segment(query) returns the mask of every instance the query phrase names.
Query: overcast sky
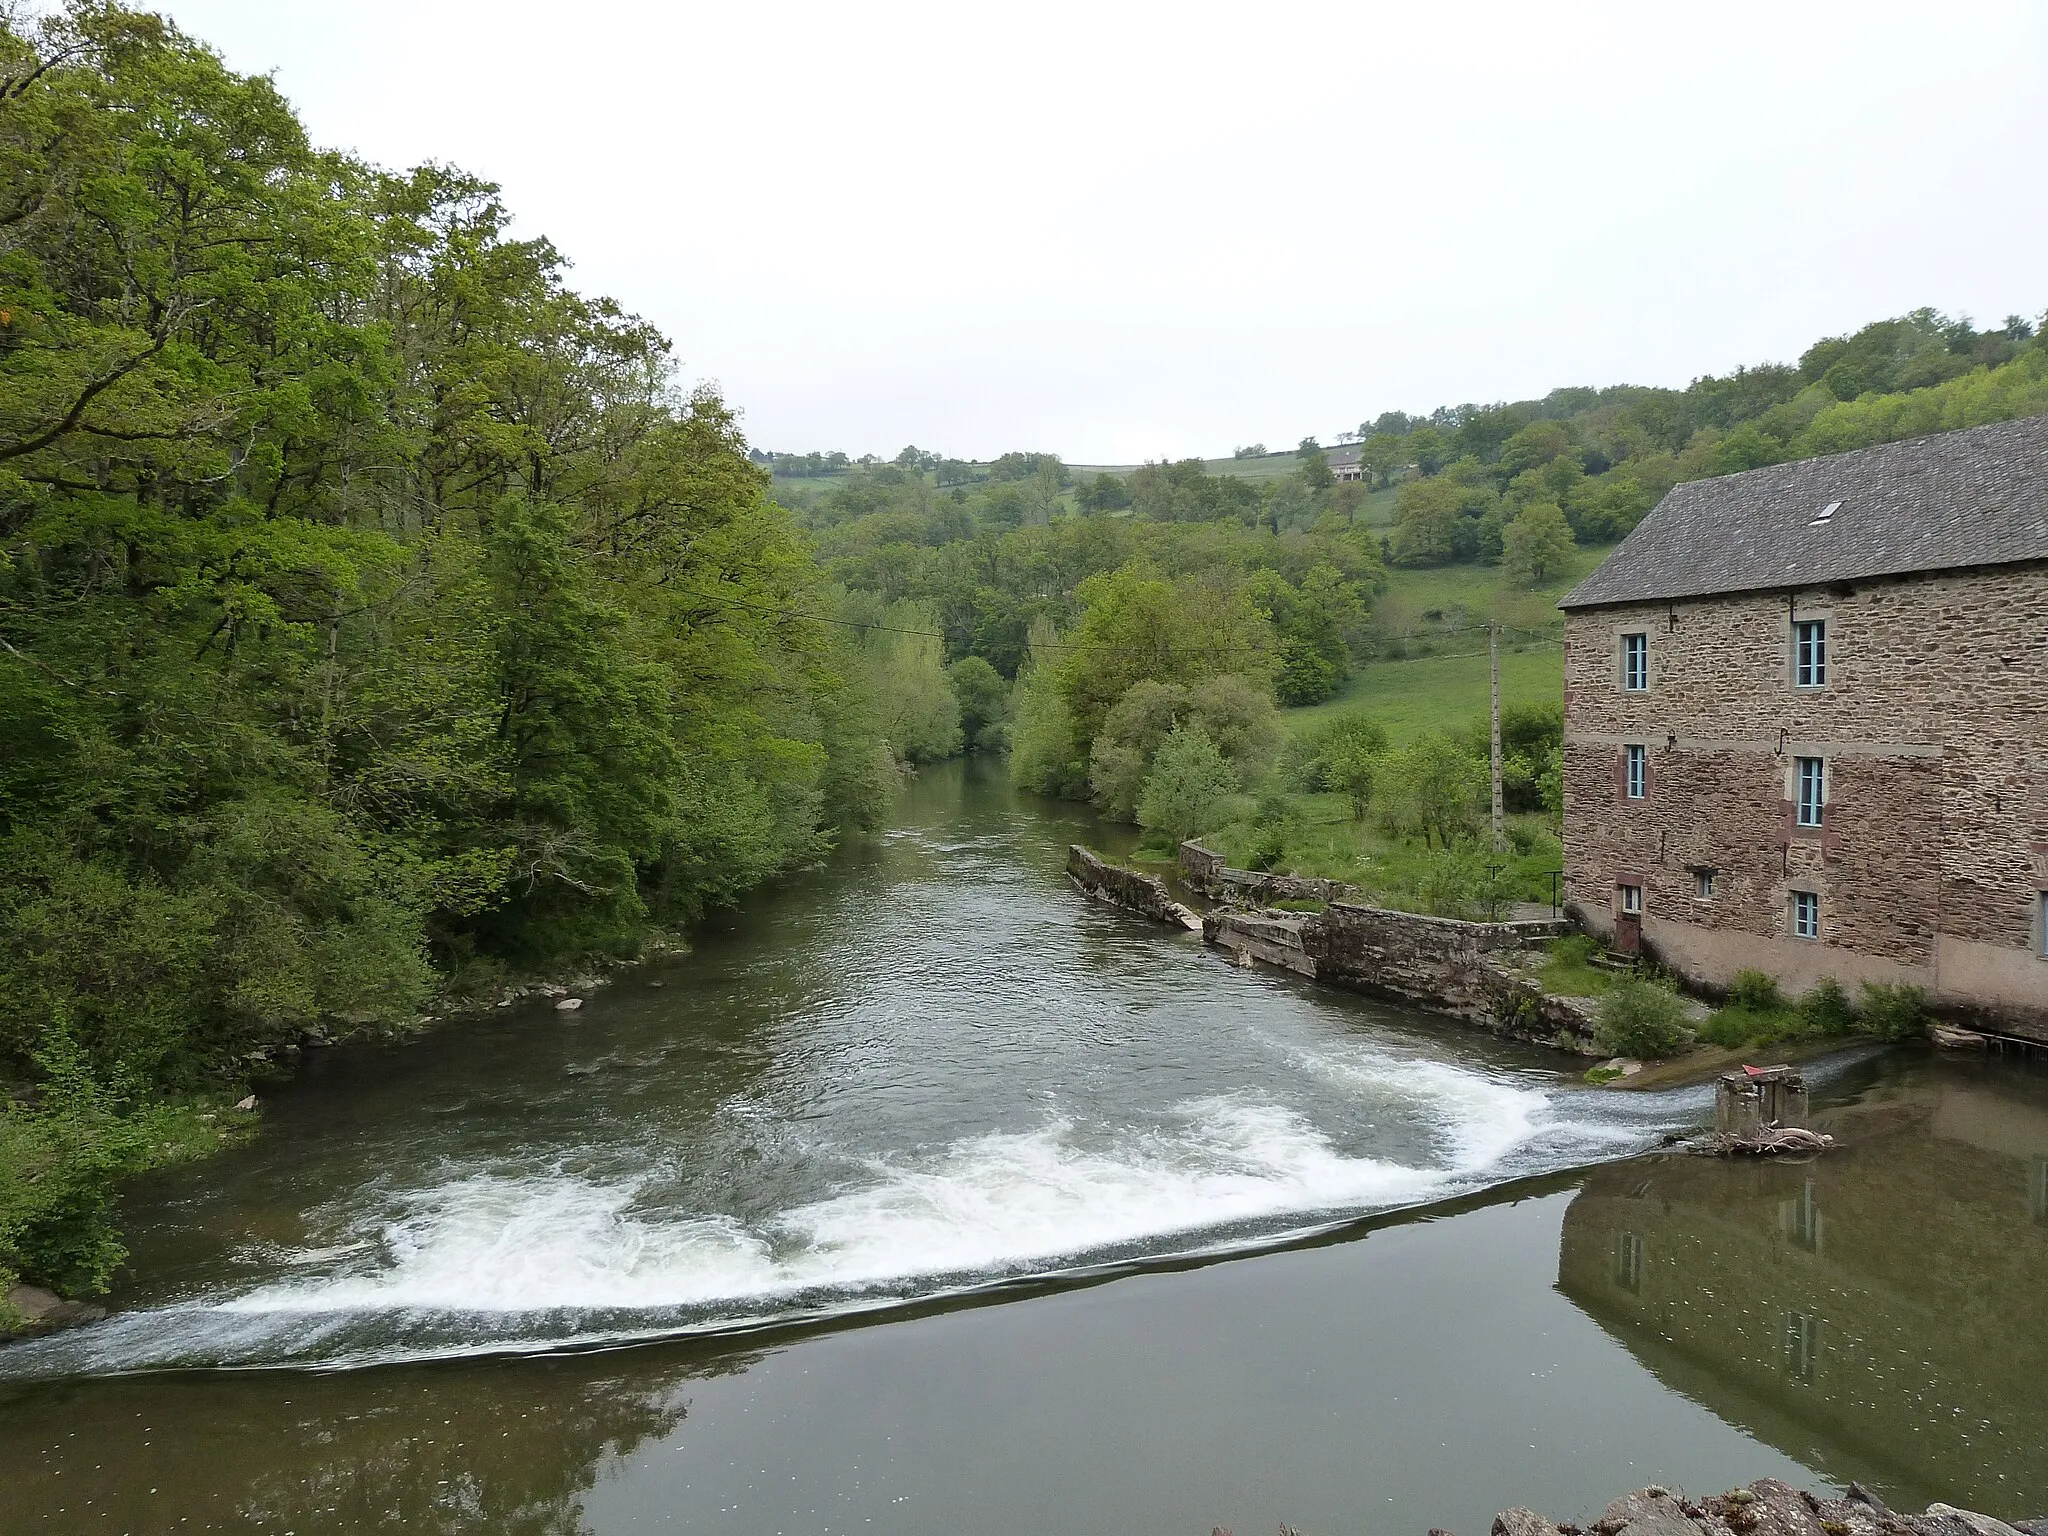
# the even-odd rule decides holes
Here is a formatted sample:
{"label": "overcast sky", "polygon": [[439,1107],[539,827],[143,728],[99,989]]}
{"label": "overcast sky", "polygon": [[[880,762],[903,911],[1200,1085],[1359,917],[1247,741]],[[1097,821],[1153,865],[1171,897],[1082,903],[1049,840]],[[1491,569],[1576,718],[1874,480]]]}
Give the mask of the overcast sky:
{"label": "overcast sky", "polygon": [[891,453],[908,442],[962,456],[1047,448],[1075,462],[1123,462],[1331,435],[1383,410],[1528,396],[1575,383],[1682,383],[1745,362],[1792,359],[1814,338],[1925,304],[1987,321],[2047,307],[2048,7],[2035,0],[1951,4],[1461,5],[803,4],[688,0],[167,0],[171,15],[245,72],[273,71],[318,140],[393,166],[442,159],[501,182],[525,233],[546,233],[573,259],[578,286],[612,294],[670,334],[685,378],[717,380],[761,447]]}

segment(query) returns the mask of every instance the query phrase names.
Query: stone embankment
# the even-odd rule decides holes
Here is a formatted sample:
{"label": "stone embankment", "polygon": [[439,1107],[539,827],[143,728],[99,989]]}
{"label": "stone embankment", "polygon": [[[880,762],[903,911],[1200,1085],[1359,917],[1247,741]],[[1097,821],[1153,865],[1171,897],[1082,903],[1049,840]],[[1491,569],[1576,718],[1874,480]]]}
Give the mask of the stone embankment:
{"label": "stone embankment", "polygon": [[[1591,1001],[1547,994],[1539,979],[1542,944],[1574,930],[1566,918],[1471,922],[1382,909],[1339,899],[1352,889],[1340,882],[1229,869],[1215,852],[1191,842],[1181,845],[1180,866],[1184,885],[1218,904],[1204,918],[1174,898],[1160,878],[1109,864],[1079,844],[1069,848],[1068,873],[1083,890],[1096,898],[1162,922],[1203,932],[1206,941],[1237,956],[1241,963],[1262,962],[1297,974],[1456,1017],[1502,1035],[1595,1056]],[[1320,912],[1294,912],[1271,907],[1273,901],[1321,901]]]}
{"label": "stone embankment", "polygon": [[1771,1478],[1693,1501],[1653,1485],[1610,1503],[1599,1520],[1586,1527],[1554,1524],[1527,1508],[1505,1510],[1494,1519],[1490,1536],[1692,1536],[2048,1536],[2048,1519],[2011,1523],[1937,1502],[1916,1516],[1891,1511],[1874,1495],[1853,1482],[1844,1496],[1823,1498]]}
{"label": "stone embankment", "polygon": [[1147,917],[1191,931],[1201,931],[1202,918],[1184,904],[1174,899],[1161,879],[1109,863],[1079,844],[1070,846],[1066,870],[1072,880],[1088,895]]}
{"label": "stone embankment", "polygon": [[[1189,841],[1179,849],[1183,880],[1189,887],[1223,903],[1204,920],[1205,939],[1246,959],[1278,966],[1302,975],[1456,1017],[1503,1035],[1595,1056],[1591,1002],[1548,994],[1538,980],[1536,959],[1544,942],[1574,930],[1568,919],[1473,922],[1390,910],[1344,900],[1352,888],[1337,882],[1229,869],[1218,853]],[[1250,905],[1288,900],[1319,900],[1326,904],[1319,913],[1243,909]]]}
{"label": "stone embankment", "polygon": [[1288,902],[1329,902],[1344,899],[1354,888],[1341,881],[1228,868],[1222,856],[1191,841],[1180,844],[1179,867],[1183,883],[1209,900],[1235,906],[1262,907]]}
{"label": "stone embankment", "polygon": [[1540,983],[1534,950],[1571,929],[1565,921],[1468,922],[1333,901],[1317,914],[1216,909],[1203,920],[1206,940],[1245,959],[1260,961],[1350,989],[1439,1012],[1503,1035],[1592,1055],[1602,1054],[1592,1044],[1593,1013],[1591,1000],[1548,994]]}

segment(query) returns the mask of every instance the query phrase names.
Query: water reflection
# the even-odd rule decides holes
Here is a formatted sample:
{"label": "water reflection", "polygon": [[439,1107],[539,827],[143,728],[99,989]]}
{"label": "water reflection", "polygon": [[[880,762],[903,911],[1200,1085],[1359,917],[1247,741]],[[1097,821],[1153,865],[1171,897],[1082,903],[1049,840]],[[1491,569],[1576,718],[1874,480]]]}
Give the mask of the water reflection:
{"label": "water reflection", "polygon": [[1820,1118],[1840,1146],[1807,1165],[1738,1164],[1682,1156],[1595,1171],[1565,1217],[1559,1259],[1559,1288],[1668,1383],[1803,1461],[1886,1488],[1903,1504],[1943,1498],[2018,1515],[2048,1504],[2048,1323],[2037,1302],[2048,1254],[2048,1077],[2009,1064],[1893,1063],[1857,1097]]}
{"label": "water reflection", "polygon": [[[365,1531],[566,1533],[584,1530],[581,1507],[605,1462],[677,1429],[687,1413],[687,1394],[674,1376],[654,1378],[614,1357],[532,1361],[514,1372],[481,1364],[311,1376],[283,1373],[182,1375],[33,1388],[0,1397],[0,1528],[14,1531]],[[727,1356],[698,1370],[743,1370],[753,1358]]]}

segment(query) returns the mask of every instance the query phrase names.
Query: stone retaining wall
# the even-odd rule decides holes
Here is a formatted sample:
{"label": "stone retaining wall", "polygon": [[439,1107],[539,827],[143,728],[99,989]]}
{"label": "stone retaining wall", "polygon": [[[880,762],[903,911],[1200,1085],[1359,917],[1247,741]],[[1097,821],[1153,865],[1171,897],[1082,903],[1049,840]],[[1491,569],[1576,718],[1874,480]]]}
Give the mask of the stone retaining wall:
{"label": "stone retaining wall", "polygon": [[1593,1006],[1588,1000],[1547,995],[1533,969],[1520,963],[1526,950],[1574,930],[1567,920],[1474,923],[1337,902],[1318,914],[1218,911],[1204,921],[1204,937],[1219,948],[1313,978],[1452,1016],[1499,1034],[1592,1055]]}
{"label": "stone retaining wall", "polygon": [[1330,902],[1340,900],[1354,888],[1341,881],[1229,868],[1221,855],[1190,840],[1180,846],[1179,865],[1183,881],[1192,889],[1210,899],[1236,905],[1260,907],[1288,901]]}
{"label": "stone retaining wall", "polygon": [[1202,929],[1202,919],[1185,905],[1173,899],[1159,878],[1113,865],[1081,845],[1070,845],[1066,871],[1079,887],[1090,896],[1157,921],[1193,931]]}

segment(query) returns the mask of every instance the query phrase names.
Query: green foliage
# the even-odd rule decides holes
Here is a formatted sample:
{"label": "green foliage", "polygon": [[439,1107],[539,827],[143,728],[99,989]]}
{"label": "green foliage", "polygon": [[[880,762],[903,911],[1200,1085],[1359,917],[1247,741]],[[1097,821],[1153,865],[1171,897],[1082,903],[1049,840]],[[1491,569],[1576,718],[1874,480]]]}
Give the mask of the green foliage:
{"label": "green foliage", "polygon": [[1172,731],[1181,724],[1198,725],[1231,766],[1235,788],[1248,788],[1266,771],[1280,732],[1271,701],[1255,683],[1227,674],[1188,686],[1143,679],[1133,685],[1107,716],[1090,752],[1089,782],[1095,803],[1115,820],[1132,820],[1157,752]]}
{"label": "green foliage", "polygon": [[1858,1022],[1862,1031],[1885,1041],[1899,1042],[1922,1038],[1926,1035],[1930,1022],[1926,1012],[1924,992],[1917,987],[1878,983],[1865,983],[1862,987]]}
{"label": "green foliage", "polygon": [[1537,501],[1526,506],[1502,529],[1503,567],[1509,579],[1527,588],[1540,585],[1554,574],[1569,557],[1574,545],[1573,532],[1563,512],[1554,501]]}
{"label": "green foliage", "polygon": [[1541,976],[1546,991],[1563,996],[1601,996],[1611,990],[1617,978],[1616,973],[1592,965],[1592,957],[1601,952],[1602,946],[1587,934],[1571,934],[1550,942]]}
{"label": "green foliage", "polygon": [[1673,1055],[1692,1042],[1683,1004],[1673,992],[1652,982],[1632,977],[1619,978],[1600,1000],[1594,1035],[1597,1048],[1610,1055],[1659,1060]]}
{"label": "green foliage", "polygon": [[1007,739],[1005,729],[1010,713],[1010,686],[986,659],[977,655],[970,655],[952,664],[946,671],[946,679],[957,703],[961,730],[967,745],[975,750],[999,749]]}
{"label": "green foliage", "polygon": [[1830,976],[1822,979],[1798,1000],[1797,1009],[1801,1032],[1810,1037],[1829,1037],[1849,1034],[1856,1026],[1856,1014],[1839,982]]}
{"label": "green foliage", "polygon": [[1769,1012],[1780,1008],[1783,1002],[1777,980],[1767,973],[1753,969],[1737,970],[1729,988],[1729,999],[1734,1005],[1759,1013]]}
{"label": "green foliage", "polygon": [[1439,730],[1424,735],[1393,756],[1387,768],[1383,814],[1391,824],[1410,830],[1427,844],[1447,848],[1477,832],[1483,804],[1490,794],[1490,771],[1486,761],[1450,732]]}
{"label": "green foliage", "polygon": [[1214,823],[1221,803],[1237,789],[1237,776],[1213,740],[1199,724],[1176,726],[1158,748],[1151,773],[1144,782],[1136,812],[1139,824],[1176,844],[1196,835]]}
{"label": "green foliage", "polygon": [[[308,1029],[402,1028],[453,972],[632,950],[654,922],[686,921],[878,819],[886,773],[869,656],[834,627],[798,617],[828,604],[820,573],[716,393],[678,391],[662,336],[610,302],[573,293],[548,242],[513,238],[495,187],[439,166],[396,175],[314,148],[269,80],[239,76],[155,17],[81,4],[0,26],[0,66],[16,84],[0,107],[0,205],[15,211],[0,272],[0,1018],[0,1084],[46,1107],[10,1112],[5,1180],[27,1161],[42,1169],[5,1242],[66,1286],[105,1274],[111,1180],[136,1165],[161,1093],[236,1085],[247,1056]],[[921,657],[946,712],[955,708],[936,654]],[[952,503],[924,508],[931,529],[961,528]]]}
{"label": "green foliage", "polygon": [[1079,799],[1089,792],[1088,743],[1080,737],[1055,668],[1045,665],[1028,666],[1018,680],[1009,767],[1014,784],[1046,796]]}

